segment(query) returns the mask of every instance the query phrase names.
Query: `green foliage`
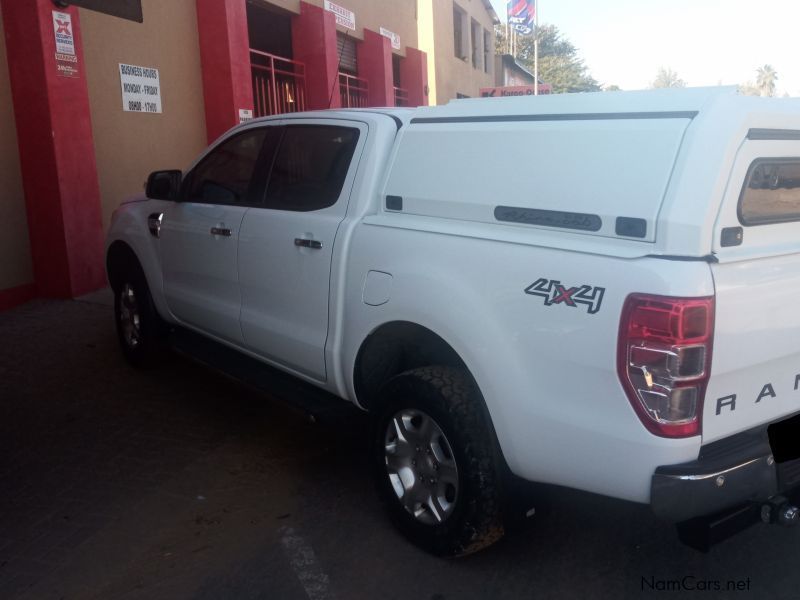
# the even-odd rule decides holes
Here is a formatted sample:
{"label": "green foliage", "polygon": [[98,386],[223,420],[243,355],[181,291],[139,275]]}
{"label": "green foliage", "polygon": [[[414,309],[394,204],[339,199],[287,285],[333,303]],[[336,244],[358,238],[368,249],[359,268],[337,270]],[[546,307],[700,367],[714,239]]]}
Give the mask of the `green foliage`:
{"label": "green foliage", "polygon": [[749,81],[745,83],[738,86],[738,92],[743,95],[752,96],[759,96],[761,95],[760,91],[753,83]]}
{"label": "green foliage", "polygon": [[776,87],[776,83],[778,76],[774,68],[768,64],[765,65],[757,69],[756,87],[759,91],[761,96],[767,96],[771,97],[775,95]]}
{"label": "green foliage", "polygon": [[[540,25],[536,34],[539,40],[539,78],[541,82],[551,84],[553,93],[566,93],[600,91],[600,85],[589,73],[575,46],[560,33],[556,26],[550,25]],[[534,68],[535,36],[517,36],[516,60],[533,74]],[[505,27],[496,27],[496,53],[501,54],[507,53]]]}
{"label": "green foliage", "polygon": [[678,76],[678,74],[670,68],[660,67],[657,74],[656,78],[651,85],[652,88],[682,88],[686,87],[686,82]]}
{"label": "green foliage", "polygon": [[753,96],[775,96],[776,90],[776,81],[779,79],[777,73],[771,65],[767,64],[756,69],[756,82],[749,81],[743,84],[739,85],[739,93],[744,95]]}

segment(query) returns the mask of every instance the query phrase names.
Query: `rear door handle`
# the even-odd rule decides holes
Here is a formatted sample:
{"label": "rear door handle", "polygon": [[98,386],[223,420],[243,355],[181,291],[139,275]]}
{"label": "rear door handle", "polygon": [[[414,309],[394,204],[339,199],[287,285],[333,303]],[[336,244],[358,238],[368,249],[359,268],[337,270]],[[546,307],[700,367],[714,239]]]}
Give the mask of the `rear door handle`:
{"label": "rear door handle", "polygon": [[301,247],[305,247],[313,249],[322,249],[322,242],[317,240],[299,238],[295,238],[294,241],[295,246]]}
{"label": "rear door handle", "polygon": [[211,234],[216,236],[216,235],[220,236],[229,237],[233,234],[232,233],[231,229],[218,227],[213,227],[209,230]]}

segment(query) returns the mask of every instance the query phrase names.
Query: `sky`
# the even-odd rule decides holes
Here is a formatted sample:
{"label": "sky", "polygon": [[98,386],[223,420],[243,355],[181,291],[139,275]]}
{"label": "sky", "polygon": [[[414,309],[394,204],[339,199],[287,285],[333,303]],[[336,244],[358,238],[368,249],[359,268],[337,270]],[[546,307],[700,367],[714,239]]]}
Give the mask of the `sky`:
{"label": "sky", "polygon": [[[770,64],[778,74],[776,85],[777,95],[800,96],[800,3],[793,0],[669,0],[606,0],[602,2],[590,2],[586,0],[538,0],[539,22],[555,25],[578,50],[593,77],[603,85],[615,84],[626,90],[647,88],[656,77],[659,67],[671,68],[690,86],[729,84],[735,85],[755,81],[757,67]],[[491,0],[501,20],[506,21],[506,0]]]}

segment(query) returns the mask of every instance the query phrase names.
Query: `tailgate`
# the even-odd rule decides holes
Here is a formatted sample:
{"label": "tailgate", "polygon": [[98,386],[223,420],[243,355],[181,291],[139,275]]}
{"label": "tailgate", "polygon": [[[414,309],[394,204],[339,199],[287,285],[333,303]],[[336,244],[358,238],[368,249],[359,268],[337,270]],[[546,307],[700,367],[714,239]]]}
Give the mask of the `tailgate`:
{"label": "tailgate", "polygon": [[716,292],[716,314],[711,376],[705,398],[703,425],[703,443],[709,442],[800,411],[800,302],[800,254],[712,266]]}
{"label": "tailgate", "polygon": [[720,262],[711,266],[716,294],[716,320],[711,375],[705,398],[702,442],[707,443],[800,412],[800,248],[800,140],[747,140],[739,150],[716,226],[714,251]]}

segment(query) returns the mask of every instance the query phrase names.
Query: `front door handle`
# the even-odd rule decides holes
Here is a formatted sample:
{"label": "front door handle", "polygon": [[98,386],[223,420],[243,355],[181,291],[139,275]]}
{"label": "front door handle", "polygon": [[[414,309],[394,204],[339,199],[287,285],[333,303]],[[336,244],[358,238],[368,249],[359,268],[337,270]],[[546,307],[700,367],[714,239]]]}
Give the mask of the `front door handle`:
{"label": "front door handle", "polygon": [[213,227],[209,230],[212,235],[218,236],[231,237],[232,233],[231,229],[219,227]]}
{"label": "front door handle", "polygon": [[322,249],[322,242],[320,241],[311,239],[295,238],[294,241],[294,245],[300,247],[305,247],[313,249]]}
{"label": "front door handle", "polygon": [[163,220],[163,213],[153,213],[148,216],[148,228],[150,232],[154,237],[159,238],[160,236],[161,228]]}

